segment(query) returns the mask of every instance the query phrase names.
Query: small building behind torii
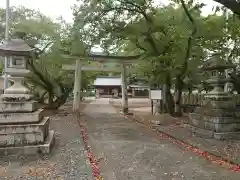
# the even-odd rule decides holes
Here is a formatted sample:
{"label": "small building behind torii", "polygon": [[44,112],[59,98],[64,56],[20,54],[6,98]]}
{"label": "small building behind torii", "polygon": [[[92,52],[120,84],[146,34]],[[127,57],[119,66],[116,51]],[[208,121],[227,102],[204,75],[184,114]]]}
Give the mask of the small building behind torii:
{"label": "small building behind torii", "polygon": [[96,96],[97,98],[104,97],[119,97],[119,95],[121,92],[121,87],[122,83],[121,81],[121,77],[113,76],[100,76],[102,77],[97,77],[95,81],[94,82],[94,87],[96,92]]}
{"label": "small building behind torii", "polygon": [[[122,92],[121,88],[122,84],[121,77],[119,76],[100,76],[99,78],[98,76],[94,82],[94,87],[96,91],[96,97],[109,97],[118,98],[122,96]],[[139,82],[140,83],[128,84],[127,85],[127,91],[128,97],[136,98],[141,97],[141,98],[148,97],[149,97],[149,86]]]}

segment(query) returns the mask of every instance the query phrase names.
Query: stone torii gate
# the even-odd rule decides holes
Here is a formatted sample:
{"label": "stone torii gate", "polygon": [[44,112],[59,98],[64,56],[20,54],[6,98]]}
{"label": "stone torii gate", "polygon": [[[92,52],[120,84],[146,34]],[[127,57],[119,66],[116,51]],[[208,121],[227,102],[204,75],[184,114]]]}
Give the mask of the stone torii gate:
{"label": "stone torii gate", "polygon": [[[82,58],[69,55],[64,55],[64,58],[69,59],[75,60],[75,65],[73,64],[63,65],[63,69],[70,70],[75,70],[74,89],[73,94],[74,92],[73,107],[73,112],[77,112],[78,111],[80,107],[81,93],[81,79],[82,71],[96,71],[115,72],[119,72],[121,73],[122,89],[122,111],[124,114],[128,114],[128,104],[127,85],[126,80],[127,68],[131,67],[131,66],[134,62],[140,58],[140,56],[117,56],[95,55],[90,55],[87,57]],[[88,61],[98,62],[103,65],[102,66],[90,65],[87,66],[82,63]],[[116,63],[116,67],[103,67],[104,63]]]}

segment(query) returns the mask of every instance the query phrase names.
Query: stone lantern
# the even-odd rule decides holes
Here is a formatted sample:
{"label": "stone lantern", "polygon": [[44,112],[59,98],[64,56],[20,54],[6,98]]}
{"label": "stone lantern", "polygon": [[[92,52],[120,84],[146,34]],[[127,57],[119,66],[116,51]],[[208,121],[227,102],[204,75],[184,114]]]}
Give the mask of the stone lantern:
{"label": "stone lantern", "polygon": [[4,93],[0,97],[1,101],[0,102],[0,154],[10,154],[14,153],[23,154],[35,154],[40,152],[43,154],[49,154],[54,141],[54,131],[49,131],[49,117],[43,117],[43,110],[37,108],[37,102],[31,99],[33,97],[30,93],[29,89],[22,84],[25,76],[30,72],[27,68],[27,64],[26,62],[27,58],[31,58],[32,50],[29,45],[25,43],[23,39],[12,39],[3,42],[0,46],[0,56],[9,56],[9,61],[7,65],[6,72],[7,74],[11,75],[11,80],[14,84],[5,90]]}
{"label": "stone lantern", "polygon": [[210,102],[213,108],[226,108],[235,107],[235,103],[232,99],[232,95],[227,92],[224,91],[224,85],[230,81],[230,78],[226,76],[226,71],[232,69],[236,66],[230,63],[226,63],[224,59],[221,59],[220,55],[216,54],[206,62],[203,66],[202,70],[206,72],[207,73],[209,77],[206,81],[211,86],[214,88],[204,96],[204,106],[205,104]]}
{"label": "stone lantern", "polygon": [[197,107],[194,112],[189,115],[190,121],[190,126],[195,133],[203,135],[209,137],[213,137],[217,139],[230,139],[234,138],[235,139],[240,137],[240,119],[238,111],[236,108],[235,102],[232,95],[228,92],[224,91],[224,85],[231,80],[226,75],[226,70],[230,70],[235,67],[232,63],[227,63],[222,59],[221,59],[220,55],[216,54],[206,62],[203,66],[202,70],[206,72],[209,78],[206,82],[210,84],[213,88],[211,91],[205,94],[202,107]]}
{"label": "stone lantern", "polygon": [[7,88],[1,98],[4,101],[10,101],[10,98],[12,101],[23,100],[28,100],[32,97],[28,89],[22,85],[24,78],[30,71],[27,69],[26,62],[26,58],[30,57],[31,55],[32,49],[21,39],[12,39],[12,40],[4,42],[0,47],[0,52],[2,56],[9,56],[9,61],[7,65],[6,72],[8,74],[11,76],[10,81],[11,79],[14,83],[11,87]]}

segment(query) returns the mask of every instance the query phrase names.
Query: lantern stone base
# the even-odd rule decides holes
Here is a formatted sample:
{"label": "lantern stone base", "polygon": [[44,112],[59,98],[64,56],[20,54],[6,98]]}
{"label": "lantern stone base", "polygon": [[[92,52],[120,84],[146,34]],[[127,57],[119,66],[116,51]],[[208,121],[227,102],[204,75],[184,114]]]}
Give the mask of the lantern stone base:
{"label": "lantern stone base", "polygon": [[44,143],[44,142],[47,137],[49,133],[49,118],[45,116],[39,123],[35,124],[27,124],[1,125],[0,128],[0,147],[3,146],[9,146],[28,145],[32,145]]}
{"label": "lantern stone base", "polygon": [[192,132],[198,136],[205,138],[213,138],[219,140],[225,140],[236,139],[240,139],[240,132],[219,132],[219,133],[204,129],[194,126],[188,124],[184,126],[186,127],[184,128],[187,128],[191,130]]}
{"label": "lantern stone base", "polygon": [[45,117],[37,123],[33,123],[9,124],[5,124],[0,126],[0,156],[2,156],[8,154],[27,154],[25,155],[37,153],[38,154],[49,154],[54,143],[54,131],[49,131],[49,126],[50,122],[49,117]]}
{"label": "lantern stone base", "polygon": [[3,101],[1,102],[0,103],[0,113],[7,113],[16,112],[20,113],[27,112],[33,112],[37,110],[37,102],[33,101],[23,101],[17,102],[19,101],[13,102]]}
{"label": "lantern stone base", "polygon": [[[1,99],[5,101],[13,101],[11,102],[20,101],[29,101],[33,96],[30,94],[23,94],[22,92],[18,94],[14,94],[6,93],[1,95]],[[21,91],[20,89],[19,91]]]}
{"label": "lantern stone base", "polygon": [[15,155],[38,155],[36,154],[46,155],[50,154],[55,142],[54,134],[55,135],[54,131],[50,130],[52,131],[49,131],[48,136],[45,140],[44,143],[39,144],[35,145],[30,145],[18,146],[0,147],[0,156]]}
{"label": "lantern stone base", "polygon": [[54,131],[50,131],[50,122],[49,117],[44,117],[43,110],[41,109],[37,109],[37,103],[34,101],[16,101],[12,102],[2,101],[0,104],[0,156],[12,154],[22,154],[26,155],[33,154],[49,154],[54,143]]}
{"label": "lantern stone base", "polygon": [[[30,123],[37,123],[41,120],[43,119],[43,109],[40,109],[36,111],[31,113],[27,112],[19,113],[20,112],[14,113],[8,113],[5,111],[4,113],[0,113],[0,125],[14,124],[25,123],[23,124]],[[0,128],[1,129],[1,125]],[[1,130],[0,131],[1,133]]]}
{"label": "lantern stone base", "polygon": [[[234,111],[236,110],[232,110],[232,112],[228,112],[224,113],[223,109],[216,109],[212,110],[212,116],[211,113],[205,113],[200,114],[195,112],[196,113],[191,113],[189,116],[190,121],[189,126],[193,131],[195,133],[205,137],[215,138],[220,140],[231,139],[240,139],[240,118],[236,117]],[[216,112],[219,112],[218,116],[216,116]],[[228,114],[230,116],[223,116],[221,115],[226,115]]]}

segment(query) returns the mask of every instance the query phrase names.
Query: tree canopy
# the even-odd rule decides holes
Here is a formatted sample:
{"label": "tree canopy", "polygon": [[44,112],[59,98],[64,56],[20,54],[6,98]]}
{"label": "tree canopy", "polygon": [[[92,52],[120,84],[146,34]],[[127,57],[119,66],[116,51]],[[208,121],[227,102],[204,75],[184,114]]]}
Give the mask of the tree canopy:
{"label": "tree canopy", "polygon": [[[64,103],[72,92],[73,88],[73,82],[74,76],[73,72],[68,72],[62,69],[62,63],[70,63],[61,56],[62,49],[70,49],[79,45],[74,45],[72,30],[72,26],[61,20],[59,22],[55,22],[41,13],[41,12],[23,7],[12,7],[10,10],[10,36],[23,38],[31,46],[35,48],[35,57],[28,60],[28,67],[31,71],[31,73],[27,78],[26,84],[33,92],[40,101],[45,101],[47,98],[47,107],[52,108],[57,108]],[[5,22],[5,10],[0,8],[0,28],[4,30]],[[92,79],[91,74],[88,73],[83,76],[83,85],[87,86]],[[1,38],[4,38],[4,33],[1,33]]]}
{"label": "tree canopy", "polygon": [[203,80],[198,69],[205,60],[213,53],[221,53],[222,57],[235,62],[239,56],[238,50],[239,32],[239,20],[236,14],[225,15],[226,13],[219,15],[216,13],[205,17],[201,15],[201,9],[205,5],[191,0],[187,1],[182,0],[178,1],[171,1],[170,5],[160,6],[156,6],[152,0],[138,0],[134,1],[124,0],[100,0],[96,1],[92,0],[85,0],[84,3],[74,7],[74,15],[75,19],[74,24],[77,32],[85,32],[86,39],[91,39],[90,43],[100,44],[105,51],[117,54],[134,55],[141,55],[141,59],[135,67],[134,76],[150,79],[151,86],[161,87],[165,84],[166,92],[166,99],[168,103],[168,110],[173,112],[173,106],[174,98],[170,92],[173,87],[178,95],[175,107],[177,107],[180,102],[181,95],[184,89],[192,89],[198,85]]}

